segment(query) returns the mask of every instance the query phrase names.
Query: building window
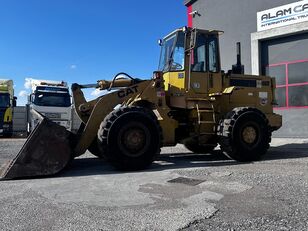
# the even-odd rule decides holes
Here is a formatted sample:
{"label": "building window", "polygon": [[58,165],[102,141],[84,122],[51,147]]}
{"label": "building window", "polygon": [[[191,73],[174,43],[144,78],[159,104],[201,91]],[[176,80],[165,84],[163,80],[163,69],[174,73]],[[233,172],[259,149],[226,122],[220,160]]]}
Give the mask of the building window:
{"label": "building window", "polygon": [[276,78],[276,86],[277,84],[276,93],[276,98],[278,105],[275,109],[303,108],[308,108],[308,60],[297,60],[299,61],[286,62],[275,64],[271,64],[266,67],[266,75],[268,75]]}

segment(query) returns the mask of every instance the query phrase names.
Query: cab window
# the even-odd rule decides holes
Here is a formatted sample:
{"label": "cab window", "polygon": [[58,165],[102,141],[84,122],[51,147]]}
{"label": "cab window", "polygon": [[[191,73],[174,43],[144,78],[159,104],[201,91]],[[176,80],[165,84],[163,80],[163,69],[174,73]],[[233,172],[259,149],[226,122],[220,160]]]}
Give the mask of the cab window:
{"label": "cab window", "polygon": [[219,72],[218,53],[218,40],[216,36],[203,34],[197,34],[196,43],[194,50],[192,52],[191,64],[191,68],[192,72]]}
{"label": "cab window", "polygon": [[184,60],[185,54],[184,49],[185,51],[184,45],[184,41],[185,37],[184,33],[178,33],[177,40],[174,48],[174,52],[173,54],[171,66],[170,70],[172,71],[176,71],[183,70],[184,68]]}
{"label": "cab window", "polygon": [[194,72],[207,72],[207,68],[206,62],[207,64],[206,57],[207,57],[206,52],[206,36],[202,34],[197,34],[196,40],[196,44],[194,50],[192,51],[191,66],[191,70]]}
{"label": "cab window", "polygon": [[209,71],[212,72],[218,72],[218,59],[217,38],[215,37],[209,37]]}

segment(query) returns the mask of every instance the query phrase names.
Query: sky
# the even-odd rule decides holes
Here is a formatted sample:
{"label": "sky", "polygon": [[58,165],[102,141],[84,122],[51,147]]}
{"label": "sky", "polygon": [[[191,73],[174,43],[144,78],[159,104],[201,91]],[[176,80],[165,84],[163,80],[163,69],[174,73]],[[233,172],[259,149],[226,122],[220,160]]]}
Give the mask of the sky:
{"label": "sky", "polygon": [[[175,29],[187,25],[187,19],[186,8],[181,0],[158,0],[152,1],[130,0],[57,0],[0,0],[0,78],[13,79],[15,87],[15,94],[18,98],[17,105],[25,105],[30,90],[27,82],[28,78],[66,81],[70,84],[75,83],[86,84],[95,83],[100,79],[111,79],[119,72],[126,72],[132,76],[144,79],[151,78],[153,71],[157,69],[158,65],[160,48],[157,43],[158,39],[163,37]],[[95,98],[91,91],[86,92],[87,99]]]}

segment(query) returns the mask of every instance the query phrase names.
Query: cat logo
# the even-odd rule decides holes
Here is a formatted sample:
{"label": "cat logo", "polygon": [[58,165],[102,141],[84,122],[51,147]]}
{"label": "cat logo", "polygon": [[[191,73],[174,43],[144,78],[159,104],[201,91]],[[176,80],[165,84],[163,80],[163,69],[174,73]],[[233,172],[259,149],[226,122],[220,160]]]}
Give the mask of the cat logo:
{"label": "cat logo", "polygon": [[125,97],[131,94],[137,93],[138,91],[138,86],[134,86],[130,88],[127,88],[123,90],[118,91],[118,97],[121,98]]}

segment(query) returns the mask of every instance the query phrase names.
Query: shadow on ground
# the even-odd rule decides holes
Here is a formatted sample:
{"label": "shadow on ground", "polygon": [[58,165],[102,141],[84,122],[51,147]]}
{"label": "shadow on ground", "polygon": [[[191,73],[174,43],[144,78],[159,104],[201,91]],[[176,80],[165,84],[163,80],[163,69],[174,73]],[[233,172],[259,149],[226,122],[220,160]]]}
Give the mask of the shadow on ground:
{"label": "shadow on ground", "polygon": [[[172,153],[167,153],[160,155],[156,161],[152,164],[150,168],[143,171],[145,172],[158,171],[174,169],[179,169],[203,167],[218,166],[243,165],[247,163],[233,161],[224,156],[222,152],[216,149],[212,154],[208,154]],[[112,174],[120,174],[124,172],[115,170],[109,163],[103,160],[94,157],[92,158],[82,158],[76,159],[71,163],[70,167],[57,176],[62,177],[85,176],[93,175]],[[262,160],[263,162],[268,161],[281,159],[308,158],[308,144],[287,144],[276,147],[271,147]]]}
{"label": "shadow on ground", "polygon": [[284,159],[304,158],[308,157],[308,143],[305,143],[301,144],[287,144],[275,147],[271,147],[266,155],[264,156],[263,161],[273,160]]}
{"label": "shadow on ground", "polygon": [[[146,170],[144,172],[181,169],[204,167],[241,165],[248,164],[230,160],[223,155],[221,151],[216,150],[211,154],[193,154],[188,152],[178,153],[162,153],[155,162]],[[103,160],[95,157],[91,158],[88,157],[84,158],[77,158],[63,171],[55,177],[63,177],[86,176],[108,174],[122,174],[123,172],[115,170],[110,164]],[[287,144],[275,147],[271,147],[266,155],[262,159],[263,162],[268,162],[274,160],[292,159],[301,158],[308,158],[308,142],[303,144]],[[17,149],[12,150],[11,144],[4,142],[6,143],[1,144],[0,153],[0,166],[8,160],[14,157],[17,154],[12,152]],[[16,148],[22,145],[22,140],[17,142],[18,144]],[[167,148],[163,151],[169,150]]]}

